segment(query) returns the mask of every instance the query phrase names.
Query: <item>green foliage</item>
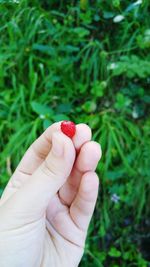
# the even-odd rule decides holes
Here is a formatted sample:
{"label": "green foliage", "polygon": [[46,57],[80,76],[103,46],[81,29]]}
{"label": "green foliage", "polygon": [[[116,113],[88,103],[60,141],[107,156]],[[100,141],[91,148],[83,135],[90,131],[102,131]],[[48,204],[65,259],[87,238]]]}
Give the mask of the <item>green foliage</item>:
{"label": "green foliage", "polygon": [[150,260],[148,245],[149,213],[150,163],[150,119],[149,115],[150,93],[150,35],[149,12],[150,5],[149,1],[105,1],[98,0],[94,1],[63,1],[13,0],[11,1],[0,1],[0,12],[1,16],[0,27],[0,149],[0,194],[1,194],[10,176],[27,148],[43,130],[56,121],[71,119],[77,123],[83,122],[89,124],[93,131],[93,139],[101,143],[103,152],[102,160],[97,169],[101,182],[101,188],[94,216],[90,226],[84,256],[80,266],[85,267],[97,266],[122,267],[130,266],[147,267]]}

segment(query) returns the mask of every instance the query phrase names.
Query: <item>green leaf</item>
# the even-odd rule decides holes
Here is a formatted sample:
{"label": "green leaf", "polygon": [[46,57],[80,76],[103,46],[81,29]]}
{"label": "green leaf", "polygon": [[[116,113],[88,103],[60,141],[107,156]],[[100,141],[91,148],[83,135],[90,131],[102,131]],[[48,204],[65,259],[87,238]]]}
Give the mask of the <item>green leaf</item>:
{"label": "green leaf", "polygon": [[63,114],[57,114],[53,116],[53,120],[57,122],[66,120],[70,120],[70,119],[67,115]]}
{"label": "green leaf", "polygon": [[94,19],[96,22],[100,21],[100,16],[97,14],[94,15]]}
{"label": "green leaf", "polygon": [[114,171],[110,171],[106,172],[107,179],[112,180],[112,181],[115,180],[122,178],[124,178],[123,174],[124,176],[124,170],[117,170],[119,171],[116,170]]}
{"label": "green leaf", "polygon": [[132,166],[131,168],[127,160],[125,154],[124,156],[124,151],[123,151],[119,142],[119,139],[117,135],[116,134],[116,133],[112,127],[110,125],[110,129],[109,127],[112,137],[112,138],[115,144],[119,154],[120,154],[120,158],[121,157],[123,162],[130,174],[134,175],[135,173],[134,169],[132,169]]}
{"label": "green leaf", "polygon": [[70,113],[72,108],[72,105],[69,103],[63,103],[65,104],[61,104],[57,106],[57,113]]}
{"label": "green leaf", "polygon": [[128,260],[132,259],[132,252],[130,251],[126,251],[128,252],[124,252],[123,255],[123,259]]}
{"label": "green leaf", "polygon": [[125,108],[129,106],[131,103],[131,99],[130,99],[122,94],[120,93],[119,92],[116,96],[116,101],[115,105],[114,105],[116,109],[120,110]]}
{"label": "green leaf", "polygon": [[104,11],[103,13],[103,17],[106,19],[110,19],[114,17],[115,13],[107,11]]}
{"label": "green leaf", "polygon": [[56,52],[54,48],[50,46],[46,45],[38,44],[33,44],[32,47],[33,50],[36,50],[49,55],[54,56],[55,52]]}
{"label": "green leaf", "polygon": [[78,47],[76,47],[71,45],[67,45],[65,46],[61,46],[61,50],[63,51],[67,51],[68,53],[77,52],[81,49]]}
{"label": "green leaf", "polygon": [[88,0],[80,0],[80,7],[82,10],[86,10],[88,6]]}
{"label": "green leaf", "polygon": [[107,86],[107,82],[105,81],[100,81],[102,82],[96,81],[95,81],[92,86],[92,87],[91,91],[94,96],[98,97],[102,97],[104,94],[105,90]]}
{"label": "green leaf", "polygon": [[33,110],[33,111],[40,115],[53,115],[54,112],[53,111],[50,107],[47,106],[34,101],[31,102],[31,106]]}
{"label": "green leaf", "polygon": [[105,230],[104,225],[101,225],[99,229],[98,233],[100,237],[104,237],[106,234],[106,228]]}
{"label": "green leaf", "polygon": [[135,6],[135,2],[131,4],[125,9],[125,13],[127,13],[133,10],[138,8],[140,4],[140,3],[136,5]]}
{"label": "green leaf", "polygon": [[113,0],[113,5],[115,8],[119,8],[120,6],[120,0]]}
{"label": "green leaf", "polygon": [[4,189],[0,188],[0,198],[2,194]]}
{"label": "green leaf", "polygon": [[90,34],[90,31],[82,27],[77,27],[73,30],[75,34],[76,33],[80,38],[82,38]]}
{"label": "green leaf", "polygon": [[108,253],[104,252],[95,251],[95,256],[98,257],[96,258],[100,260],[100,262],[104,262],[107,256],[107,254]]}
{"label": "green leaf", "polygon": [[109,256],[118,258],[119,257],[121,256],[121,252],[114,247],[111,247],[111,248],[108,253]]}
{"label": "green leaf", "polygon": [[88,113],[94,112],[96,110],[97,106],[95,102],[93,101],[86,101],[82,106],[83,110]]}
{"label": "green leaf", "polygon": [[100,126],[100,116],[98,115],[93,115],[89,117],[89,122],[88,122],[90,127],[93,129],[99,128]]}
{"label": "green leaf", "polygon": [[148,104],[150,104],[150,96],[148,95],[146,95],[143,97],[143,101]]}
{"label": "green leaf", "polygon": [[48,119],[45,119],[43,122],[43,129],[46,130],[52,123],[52,121]]}

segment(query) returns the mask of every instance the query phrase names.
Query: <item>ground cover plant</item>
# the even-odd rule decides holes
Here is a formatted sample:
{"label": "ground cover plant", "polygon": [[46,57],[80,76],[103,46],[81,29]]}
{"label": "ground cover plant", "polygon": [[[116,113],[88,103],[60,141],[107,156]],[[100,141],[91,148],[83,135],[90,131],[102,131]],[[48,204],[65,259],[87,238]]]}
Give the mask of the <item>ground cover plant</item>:
{"label": "ground cover plant", "polygon": [[10,176],[27,148],[40,133],[55,121],[70,120],[76,123],[84,122],[89,124],[93,132],[93,138],[102,144],[103,158],[97,169],[101,185],[95,213],[90,226],[84,255],[80,267],[103,267],[134,266],[145,267],[150,265],[150,256],[149,251],[150,241],[150,213],[149,209],[150,197],[150,115],[150,21],[149,17],[150,5],[149,1],[135,1],[105,0],[89,1],[85,0],[75,1],[51,1],[35,0],[1,1],[0,1],[0,139],[0,192],[1,194]]}

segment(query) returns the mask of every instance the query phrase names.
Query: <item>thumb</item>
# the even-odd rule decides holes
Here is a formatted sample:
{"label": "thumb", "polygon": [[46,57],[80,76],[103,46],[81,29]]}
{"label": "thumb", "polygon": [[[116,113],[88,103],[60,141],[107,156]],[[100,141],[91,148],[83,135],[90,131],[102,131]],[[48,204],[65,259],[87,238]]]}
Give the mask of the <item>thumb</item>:
{"label": "thumb", "polygon": [[75,149],[71,139],[62,133],[58,132],[54,132],[52,136],[52,146],[51,150],[43,163],[39,167],[32,175],[28,181],[22,186],[20,190],[15,193],[4,205],[5,207],[5,211],[8,210],[9,211],[9,215],[13,213],[13,217],[23,215],[24,224],[27,217],[27,220],[36,220],[42,216],[45,212],[47,207],[50,200],[57,192],[64,183],[70,174],[74,163],[75,157]]}

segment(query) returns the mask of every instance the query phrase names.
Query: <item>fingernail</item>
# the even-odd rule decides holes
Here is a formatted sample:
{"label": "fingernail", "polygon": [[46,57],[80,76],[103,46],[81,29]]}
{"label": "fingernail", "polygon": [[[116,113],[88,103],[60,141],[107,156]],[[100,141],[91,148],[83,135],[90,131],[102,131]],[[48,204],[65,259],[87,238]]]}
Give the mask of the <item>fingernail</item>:
{"label": "fingernail", "polygon": [[52,152],[55,156],[59,157],[63,155],[63,143],[61,139],[60,138],[58,133],[54,133],[52,137]]}

